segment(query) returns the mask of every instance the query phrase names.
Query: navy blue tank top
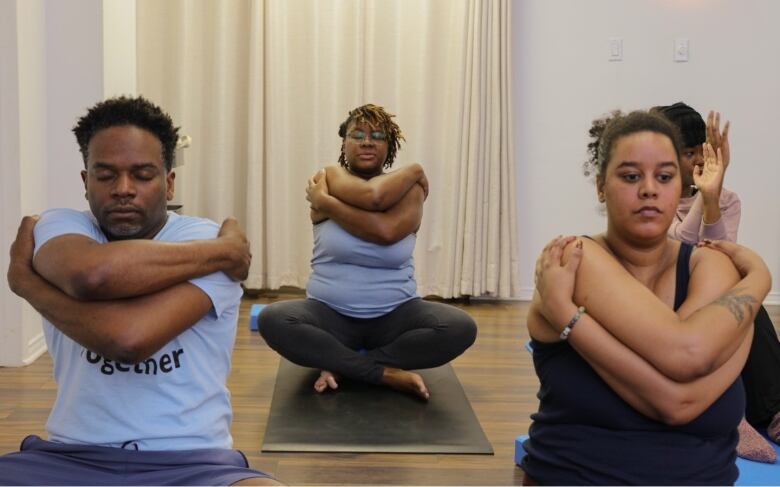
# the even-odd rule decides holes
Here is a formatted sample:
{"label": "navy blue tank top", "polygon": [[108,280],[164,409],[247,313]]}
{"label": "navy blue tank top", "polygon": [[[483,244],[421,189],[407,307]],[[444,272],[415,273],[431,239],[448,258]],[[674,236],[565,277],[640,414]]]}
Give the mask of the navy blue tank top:
{"label": "navy blue tank top", "polygon": [[[737,427],[744,413],[745,402],[742,384],[739,377],[710,408],[693,421],[683,426],[670,426],[643,416],[617,395],[567,342],[545,343],[533,341],[533,357],[535,369],[540,381],[538,412],[531,416],[530,438],[523,445],[527,453],[521,465],[527,474],[543,485],[581,485],[586,484],[609,485],[729,485],[734,483],[738,475],[736,464]],[[686,298],[689,275],[689,260],[693,247],[681,242],[676,269],[675,311]]]}

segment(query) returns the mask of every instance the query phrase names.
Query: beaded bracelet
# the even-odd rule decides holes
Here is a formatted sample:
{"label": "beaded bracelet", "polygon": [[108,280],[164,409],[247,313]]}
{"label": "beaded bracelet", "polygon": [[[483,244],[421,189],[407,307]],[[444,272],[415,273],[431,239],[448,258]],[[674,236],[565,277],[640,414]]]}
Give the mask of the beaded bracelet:
{"label": "beaded bracelet", "polygon": [[585,313],[585,307],[580,306],[561,332],[559,338],[564,341],[568,339],[568,337],[576,323],[577,323],[583,313]]}

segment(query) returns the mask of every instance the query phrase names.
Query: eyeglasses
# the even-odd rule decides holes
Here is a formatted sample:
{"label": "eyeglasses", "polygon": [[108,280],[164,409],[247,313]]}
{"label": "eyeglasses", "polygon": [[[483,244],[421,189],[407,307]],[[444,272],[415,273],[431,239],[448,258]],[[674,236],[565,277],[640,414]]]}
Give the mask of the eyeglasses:
{"label": "eyeglasses", "polygon": [[[361,141],[365,140],[367,135],[364,131],[360,130],[354,130],[348,134],[348,137],[352,139],[357,141]],[[372,141],[385,141],[387,137],[386,133],[379,131],[371,131],[368,135]]]}

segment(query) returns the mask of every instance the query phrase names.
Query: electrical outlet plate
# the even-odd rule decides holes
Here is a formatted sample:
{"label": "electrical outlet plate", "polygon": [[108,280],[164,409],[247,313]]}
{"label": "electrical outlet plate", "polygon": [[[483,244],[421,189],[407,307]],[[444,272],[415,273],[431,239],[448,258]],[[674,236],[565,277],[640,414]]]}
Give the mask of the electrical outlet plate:
{"label": "electrical outlet plate", "polygon": [[688,62],[689,58],[689,38],[676,38],[674,42],[674,62]]}
{"label": "electrical outlet plate", "polygon": [[610,37],[608,40],[609,51],[608,52],[608,61],[623,61],[623,43],[622,38],[616,37]]}

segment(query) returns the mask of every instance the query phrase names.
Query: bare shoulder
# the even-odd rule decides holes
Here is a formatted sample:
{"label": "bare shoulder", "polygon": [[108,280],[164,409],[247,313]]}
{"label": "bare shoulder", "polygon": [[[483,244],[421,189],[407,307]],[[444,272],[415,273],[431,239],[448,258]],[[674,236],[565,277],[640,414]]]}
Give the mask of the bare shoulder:
{"label": "bare shoulder", "polygon": [[703,247],[696,247],[691,255],[690,268],[692,277],[698,273],[722,275],[724,280],[729,280],[731,277],[735,283],[739,280],[739,275],[736,268],[730,258],[722,252],[714,249]]}
{"label": "bare shoulder", "polygon": [[706,248],[696,248],[691,256],[690,267],[690,278],[686,299],[678,309],[677,314],[684,319],[700,308],[709,304],[719,298],[739,281],[740,277],[730,258],[717,250]]}
{"label": "bare shoulder", "polygon": [[564,249],[562,263],[567,262],[569,257],[574,249],[577,241],[582,241],[583,257],[587,257],[588,260],[594,260],[598,262],[614,261],[614,258],[607,252],[600,235],[594,236],[580,236],[568,243]]}

